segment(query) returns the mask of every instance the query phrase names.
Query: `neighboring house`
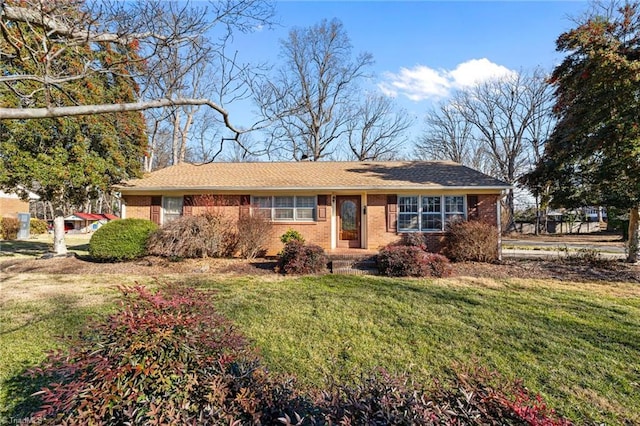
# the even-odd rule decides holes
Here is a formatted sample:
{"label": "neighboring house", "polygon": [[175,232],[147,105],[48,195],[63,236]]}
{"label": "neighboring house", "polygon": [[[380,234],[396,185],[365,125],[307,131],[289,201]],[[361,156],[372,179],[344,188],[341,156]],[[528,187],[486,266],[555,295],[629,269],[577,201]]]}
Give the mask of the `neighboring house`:
{"label": "neighboring house", "polygon": [[[29,201],[23,201],[17,194],[13,193],[7,193],[0,190],[0,217],[10,217],[17,218],[18,213],[30,213]],[[39,198],[37,195],[29,192],[29,197],[34,200]]]}
{"label": "neighboring house", "polygon": [[87,233],[96,231],[97,229],[111,220],[118,219],[117,216],[110,214],[95,214],[76,212],[71,215],[64,218],[65,224],[65,231],[69,232],[71,231],[77,233]]}
{"label": "neighboring house", "polygon": [[155,171],[142,178],[129,181],[118,187],[122,195],[122,218],[147,218],[161,225],[181,215],[197,215],[211,208],[236,219],[243,215],[260,215],[273,221],[273,228],[267,248],[268,255],[276,254],[282,247],[279,237],[290,228],[299,231],[307,242],[319,245],[326,250],[343,249],[376,249],[398,240],[404,232],[425,232],[430,250],[439,252],[447,222],[458,219],[481,220],[500,228],[499,200],[509,185],[465,166],[449,162],[258,162],[254,163],[211,163],[202,165],[182,164]]}

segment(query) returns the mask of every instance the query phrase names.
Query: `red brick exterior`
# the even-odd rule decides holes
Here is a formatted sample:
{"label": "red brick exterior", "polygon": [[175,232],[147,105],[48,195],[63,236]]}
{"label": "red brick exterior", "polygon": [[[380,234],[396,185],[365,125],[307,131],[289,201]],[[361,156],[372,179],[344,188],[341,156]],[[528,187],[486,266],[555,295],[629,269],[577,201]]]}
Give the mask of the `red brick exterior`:
{"label": "red brick exterior", "polygon": [[[399,242],[402,237],[402,233],[398,233],[395,229],[389,229],[389,197],[385,194],[367,195],[367,218],[368,244],[366,248],[376,250],[388,244]],[[496,204],[499,198],[498,194],[482,195],[483,194],[475,195],[467,196],[468,204],[468,216],[469,220],[479,220],[493,225],[497,225],[497,211]],[[442,250],[445,238],[445,232],[429,232],[425,234],[428,250],[438,253]],[[473,205],[469,205],[472,199],[477,199],[477,204]],[[496,238],[496,245],[499,243]]]}
{"label": "red brick exterior", "polygon": [[[368,194],[363,201],[363,221],[363,249],[376,250],[389,244],[400,241],[402,234],[397,232],[395,222],[397,218],[397,197],[393,194]],[[332,209],[329,195],[319,195],[318,220],[313,222],[274,222],[266,247],[268,255],[275,255],[283,248],[279,237],[291,228],[301,233],[308,243],[319,245],[326,250],[330,250],[332,242]],[[185,195],[183,214],[199,215],[207,211],[222,213],[231,220],[236,220],[248,210],[249,195]],[[481,220],[493,225],[497,224],[497,211],[496,204],[499,198],[497,194],[475,194],[467,196],[469,220]],[[125,195],[122,200],[126,206],[126,217],[151,219],[151,211],[152,197]],[[444,232],[431,232],[425,234],[429,250],[435,252],[441,251],[445,236]],[[321,205],[325,201],[327,206]]]}

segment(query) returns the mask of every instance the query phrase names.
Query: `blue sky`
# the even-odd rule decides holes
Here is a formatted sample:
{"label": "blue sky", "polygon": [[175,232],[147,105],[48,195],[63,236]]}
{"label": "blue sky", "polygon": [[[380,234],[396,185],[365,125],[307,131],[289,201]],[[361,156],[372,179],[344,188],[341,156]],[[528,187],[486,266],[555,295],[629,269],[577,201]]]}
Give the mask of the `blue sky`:
{"label": "blue sky", "polygon": [[[536,2],[508,1],[491,2],[479,1],[285,1],[276,3],[277,19],[280,25],[273,29],[238,37],[236,45],[243,59],[278,63],[279,40],[285,38],[292,27],[310,26],[324,19],[338,18],[342,21],[352,43],[354,53],[365,51],[373,55],[375,62],[373,69],[375,76],[370,83],[372,90],[377,90],[394,97],[399,105],[415,117],[418,131],[425,112],[434,101],[445,99],[452,89],[464,86],[484,77],[511,71],[528,70],[539,66],[550,71],[563,57],[555,51],[555,41],[560,34],[574,26],[571,18],[579,17],[589,9],[589,3],[584,1],[540,1]],[[251,120],[247,115],[240,120]]]}

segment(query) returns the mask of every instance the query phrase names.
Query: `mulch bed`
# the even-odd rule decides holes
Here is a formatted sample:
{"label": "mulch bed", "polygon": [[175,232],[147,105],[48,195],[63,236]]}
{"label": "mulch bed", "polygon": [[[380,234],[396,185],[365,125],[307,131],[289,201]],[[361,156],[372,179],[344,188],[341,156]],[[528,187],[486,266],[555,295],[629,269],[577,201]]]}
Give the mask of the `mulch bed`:
{"label": "mulch bed", "polygon": [[[187,259],[179,261],[171,261],[164,258],[150,257],[130,262],[112,263],[99,263],[75,257],[46,259],[18,258],[0,259],[0,272],[7,273],[98,274],[118,274],[152,276],[171,274],[225,274],[237,276],[246,275],[267,275],[274,274],[275,262],[271,259],[258,259],[250,261],[238,259]],[[533,279],[552,279],[577,282],[607,281],[612,282],[640,282],[640,265],[633,265],[618,261],[602,261],[592,264],[586,262],[563,260],[540,260],[534,259],[522,260],[510,259],[497,264],[465,262],[454,264],[454,275],[500,279],[516,278]]]}

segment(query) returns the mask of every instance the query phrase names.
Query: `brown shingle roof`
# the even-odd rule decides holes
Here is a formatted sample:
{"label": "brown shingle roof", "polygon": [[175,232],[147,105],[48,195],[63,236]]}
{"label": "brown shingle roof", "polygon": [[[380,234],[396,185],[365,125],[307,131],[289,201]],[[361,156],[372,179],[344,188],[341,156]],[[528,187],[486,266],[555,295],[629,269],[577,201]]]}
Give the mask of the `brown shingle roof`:
{"label": "brown shingle roof", "polygon": [[492,189],[496,190],[508,188],[507,184],[477,171],[453,162],[435,161],[431,162],[265,162],[243,163],[213,163],[198,165],[184,163],[149,173],[145,177],[128,181],[119,186],[122,192],[162,191],[187,189],[194,190],[290,190],[313,189],[331,190],[368,189],[388,189],[473,188]]}

